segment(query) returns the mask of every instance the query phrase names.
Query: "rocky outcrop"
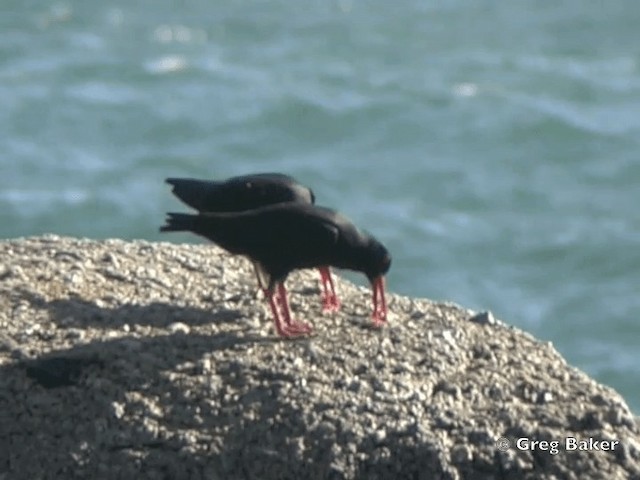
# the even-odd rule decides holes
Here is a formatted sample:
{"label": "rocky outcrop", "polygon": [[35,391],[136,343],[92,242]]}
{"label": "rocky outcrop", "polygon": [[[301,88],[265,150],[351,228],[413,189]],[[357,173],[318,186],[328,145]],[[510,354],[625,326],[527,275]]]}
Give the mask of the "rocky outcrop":
{"label": "rocky outcrop", "polygon": [[491,314],[477,314],[456,305],[389,295],[390,324],[381,330],[370,327],[370,291],[341,280],[337,285],[344,306],[339,314],[322,315],[315,272],[295,273],[288,281],[294,315],[315,325],[313,337],[290,341],[275,337],[267,304],[258,296],[250,263],[209,245],[87,240],[49,236],[0,242],[0,479],[64,478],[149,479],[344,479],[495,479],[615,479],[640,478],[640,436],[632,415],[621,396],[571,366],[548,344],[492,318]]}

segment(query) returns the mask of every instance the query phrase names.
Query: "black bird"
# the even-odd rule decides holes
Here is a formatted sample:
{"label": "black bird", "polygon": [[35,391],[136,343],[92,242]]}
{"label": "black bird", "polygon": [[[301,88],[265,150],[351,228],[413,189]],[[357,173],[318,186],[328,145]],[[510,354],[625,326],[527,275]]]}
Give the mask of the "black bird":
{"label": "black bird", "polygon": [[183,178],[169,178],[165,181],[173,187],[173,193],[184,203],[201,212],[236,212],[258,208],[271,204],[286,202],[296,202],[310,204],[316,203],[313,191],[287,175],[276,173],[259,173],[234,177],[221,181],[211,181]]}
{"label": "black bird", "polygon": [[[165,181],[173,187],[172,192],[184,203],[202,213],[207,212],[238,212],[255,209],[268,205],[284,202],[296,202],[306,204],[315,204],[315,197],[313,191],[287,175],[276,173],[259,173],[233,177],[223,181],[210,181],[187,178],[169,178]],[[322,303],[324,311],[337,311],[341,307],[337,296],[329,267],[320,265],[318,269],[321,277],[322,292]],[[266,287],[258,267],[254,265],[260,287],[264,290]]]}
{"label": "black bird", "polygon": [[202,213],[195,215],[169,212],[166,222],[160,231],[190,231],[210,240],[232,253],[248,256],[263,274],[267,284],[265,291],[269,301],[278,334],[287,337],[311,333],[311,327],[307,324],[295,321],[291,317],[284,283],[289,273],[297,269],[330,266],[362,272],[366,275],[373,288],[373,320],[375,327],[386,323],[386,305],[384,283],[384,276],[390,268],[391,258],[386,248],[372,236],[358,230],[352,222],[334,210],[309,204],[287,202],[236,213]]}

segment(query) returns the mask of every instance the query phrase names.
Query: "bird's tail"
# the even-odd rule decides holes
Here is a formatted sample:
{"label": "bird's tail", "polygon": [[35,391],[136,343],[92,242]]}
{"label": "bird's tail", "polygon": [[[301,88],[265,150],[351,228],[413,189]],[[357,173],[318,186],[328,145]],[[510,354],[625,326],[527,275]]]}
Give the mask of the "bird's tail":
{"label": "bird's tail", "polygon": [[191,231],[193,232],[197,230],[197,221],[198,217],[197,215],[178,213],[167,213],[166,223],[160,229],[161,232]]}
{"label": "bird's tail", "polygon": [[167,178],[165,182],[173,186],[172,191],[174,195],[187,205],[199,211],[206,210],[207,197],[216,189],[218,182],[201,180],[186,178]]}

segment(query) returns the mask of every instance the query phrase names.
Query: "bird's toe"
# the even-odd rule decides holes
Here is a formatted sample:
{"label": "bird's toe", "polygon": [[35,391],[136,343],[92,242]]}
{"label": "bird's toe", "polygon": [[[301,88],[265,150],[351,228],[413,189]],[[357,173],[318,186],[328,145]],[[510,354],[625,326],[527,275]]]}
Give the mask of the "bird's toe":
{"label": "bird's toe", "polygon": [[379,328],[383,327],[387,322],[386,317],[387,316],[382,314],[376,313],[375,312],[372,316],[372,320],[373,324],[374,327]]}
{"label": "bird's toe", "polygon": [[327,297],[322,299],[322,311],[325,313],[331,313],[340,311],[341,304],[337,297]]}
{"label": "bird's toe", "polygon": [[312,332],[312,327],[308,324],[303,322],[297,321],[293,321],[285,327],[290,336],[295,336],[306,335]]}

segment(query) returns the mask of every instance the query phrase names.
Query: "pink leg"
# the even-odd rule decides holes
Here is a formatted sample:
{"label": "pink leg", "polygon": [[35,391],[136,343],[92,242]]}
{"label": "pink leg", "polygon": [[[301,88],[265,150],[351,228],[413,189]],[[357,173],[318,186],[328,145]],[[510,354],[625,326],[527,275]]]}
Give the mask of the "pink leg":
{"label": "pink leg", "polygon": [[387,308],[386,303],[384,287],[384,277],[380,276],[373,281],[373,310],[372,319],[375,327],[380,327],[386,323]]}
{"label": "pink leg", "polygon": [[340,310],[340,302],[336,294],[334,285],[329,267],[321,267],[318,269],[321,276],[322,290],[323,288],[322,299],[322,308],[323,312],[334,312]]}
{"label": "pink leg", "polygon": [[283,328],[277,303],[274,297],[274,293],[269,291],[268,289],[263,289],[264,294],[268,299],[272,312],[274,319],[276,330],[279,336],[285,337],[289,336],[288,332]]}
{"label": "pink leg", "polygon": [[278,295],[278,302],[283,311],[284,328],[291,336],[296,335],[302,335],[310,333],[312,330],[311,326],[305,323],[293,320],[291,317],[289,306],[287,298],[287,293],[283,283],[278,283],[277,289]]}

